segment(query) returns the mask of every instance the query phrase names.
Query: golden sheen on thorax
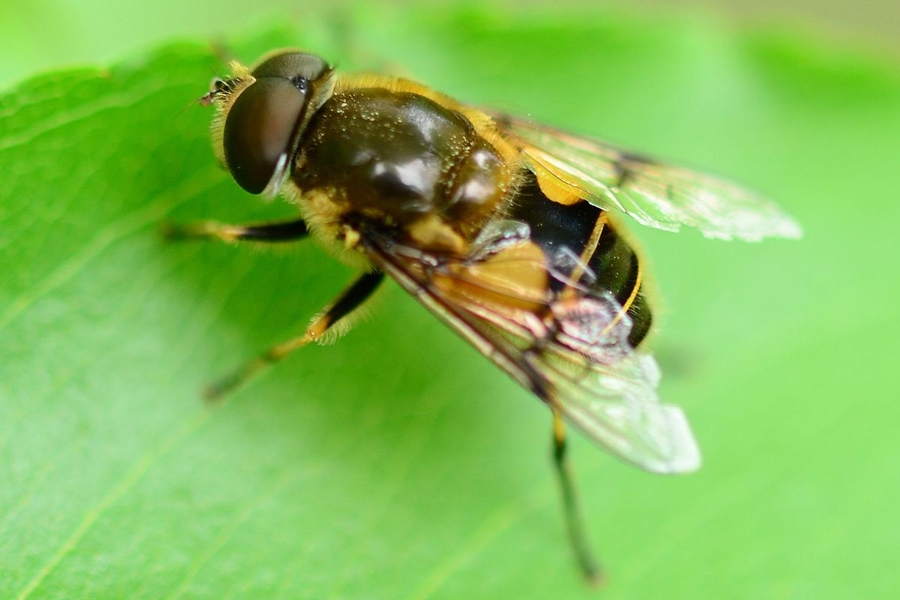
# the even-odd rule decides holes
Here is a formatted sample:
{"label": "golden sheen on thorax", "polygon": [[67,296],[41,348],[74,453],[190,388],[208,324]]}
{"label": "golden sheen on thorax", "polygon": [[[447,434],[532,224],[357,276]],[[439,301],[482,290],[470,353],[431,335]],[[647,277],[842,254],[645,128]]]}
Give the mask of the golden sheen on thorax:
{"label": "golden sheen on thorax", "polygon": [[364,271],[313,319],[300,336],[274,346],[208,388],[209,398],[221,398],[297,348],[343,334],[386,275],[548,407],[553,417],[552,456],[561,489],[567,529],[578,566],[590,582],[603,578],[588,544],[566,451],[565,422],[569,422],[614,456],[653,473],[690,473],[700,466],[700,454],[684,413],[676,406],[660,403],[657,393],[660,372],[646,344],[654,321],[642,259],[623,227],[627,217],[645,226],[676,232],[684,225],[712,238],[757,241],[765,237],[800,238],[801,228],[772,201],[720,179],[666,164],[588,137],[569,134],[525,119],[465,105],[420,84],[390,76],[339,74],[323,59],[310,53],[287,50],[271,53],[251,69],[233,62],[230,76],[215,80],[200,104],[216,107],[212,128],[215,153],[243,189],[252,194],[281,195],[298,207],[298,217],[286,222],[239,225],[210,222],[167,227],[167,234],[174,239],[214,238],[227,241],[292,242],[313,235],[330,253]]}
{"label": "golden sheen on thorax", "polygon": [[486,141],[462,115],[420,95],[374,88],[336,93],[312,118],[304,135],[291,179],[298,189],[301,206],[305,195],[317,192],[329,192],[336,209],[342,213],[357,212],[361,217],[407,228],[425,217],[436,217],[445,225],[461,234],[474,232],[494,210],[509,189],[513,172],[496,149]]}

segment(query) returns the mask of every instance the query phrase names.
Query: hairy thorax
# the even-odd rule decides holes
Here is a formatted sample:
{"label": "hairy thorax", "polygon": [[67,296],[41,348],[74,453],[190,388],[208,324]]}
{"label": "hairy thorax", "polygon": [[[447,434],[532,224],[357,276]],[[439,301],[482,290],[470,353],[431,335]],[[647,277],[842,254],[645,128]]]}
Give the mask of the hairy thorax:
{"label": "hairy thorax", "polygon": [[337,93],[324,104],[311,121],[304,136],[292,177],[304,215],[325,243],[341,241],[352,223],[365,223],[399,233],[420,248],[443,252],[461,252],[514,186],[515,168],[504,154],[488,141],[466,116],[418,93],[371,88],[363,88]]}

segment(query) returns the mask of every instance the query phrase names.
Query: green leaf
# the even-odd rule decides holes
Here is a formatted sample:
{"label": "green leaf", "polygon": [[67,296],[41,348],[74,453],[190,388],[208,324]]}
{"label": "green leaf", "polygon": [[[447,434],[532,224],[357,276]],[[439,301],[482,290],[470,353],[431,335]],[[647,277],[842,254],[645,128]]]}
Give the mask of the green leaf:
{"label": "green leaf", "polygon": [[[208,141],[209,112],[193,103],[221,65],[222,48],[182,43],[106,68],[42,74],[0,96],[0,388],[0,598],[595,598],[580,580],[566,542],[549,456],[548,412],[394,286],[388,286],[374,316],[334,347],[307,347],[215,408],[201,403],[201,388],[255,353],[298,332],[353,274],[309,242],[276,251],[217,244],[165,243],[157,233],[161,222],[207,219],[242,222],[292,215],[285,203],[263,204],[243,193],[215,163]],[[665,400],[685,406],[704,450],[706,464],[698,475],[662,479],[626,467],[575,435],[572,454],[589,527],[610,577],[603,598],[806,598],[887,597],[900,586],[894,563],[900,546],[894,360],[898,318],[896,170],[900,160],[900,69],[884,60],[785,34],[732,34],[706,22],[637,19],[598,13],[557,16],[470,11],[397,13],[371,10],[341,23],[314,21],[234,42],[225,50],[250,63],[271,46],[309,47],[348,67],[397,70],[472,103],[490,104],[743,180],[777,198],[807,229],[804,241],[746,245],[640,230],[665,302],[656,343],[663,366]]]}

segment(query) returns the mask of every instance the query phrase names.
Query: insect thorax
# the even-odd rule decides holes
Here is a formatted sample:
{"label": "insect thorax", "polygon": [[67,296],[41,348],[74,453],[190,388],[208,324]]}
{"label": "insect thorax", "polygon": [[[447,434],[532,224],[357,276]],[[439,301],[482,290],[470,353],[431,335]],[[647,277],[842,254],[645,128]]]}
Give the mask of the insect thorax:
{"label": "insect thorax", "polygon": [[[482,225],[509,191],[513,175],[502,155],[480,135],[465,116],[421,95],[369,87],[335,94],[316,113],[303,137],[292,180],[299,190],[301,206],[307,197],[318,197],[315,206],[304,205],[305,213],[328,212],[332,214],[305,214],[311,221],[340,226],[340,221],[351,217],[394,227],[401,231],[415,230],[417,223],[439,223],[467,239]],[[327,197],[333,206],[324,206],[322,200]]]}

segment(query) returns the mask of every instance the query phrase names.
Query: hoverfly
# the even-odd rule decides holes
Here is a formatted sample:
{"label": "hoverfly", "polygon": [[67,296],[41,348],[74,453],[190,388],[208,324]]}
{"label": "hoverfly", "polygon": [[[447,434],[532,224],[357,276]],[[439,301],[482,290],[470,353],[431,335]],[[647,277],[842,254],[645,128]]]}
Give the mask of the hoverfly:
{"label": "hoverfly", "polygon": [[768,236],[798,238],[799,226],[772,202],[715,178],[660,163],[594,140],[565,133],[526,120],[467,106],[422,85],[396,77],[339,74],[320,57],[296,51],[280,51],[269,55],[251,70],[235,62],[229,79],[216,79],[200,103],[217,108],[212,128],[216,154],[240,186],[250,194],[281,195],[298,207],[300,218],[287,222],[236,226],[209,222],[170,228],[172,237],[285,242],[312,236],[335,256],[363,272],[311,322],[302,336],[275,346],[212,387],[209,394],[220,397],[300,346],[346,330],[355,313],[387,275],[548,407],[553,415],[553,455],[562,490],[569,536],[582,571],[594,581],[600,574],[585,538],[565,450],[565,420],[614,455],[653,473],[679,473],[697,470],[701,456],[682,410],[658,401],[659,369],[642,344],[653,321],[641,258],[622,233],[619,215],[627,215],[643,225],[673,231],[688,225],[713,238],[755,240]]}

